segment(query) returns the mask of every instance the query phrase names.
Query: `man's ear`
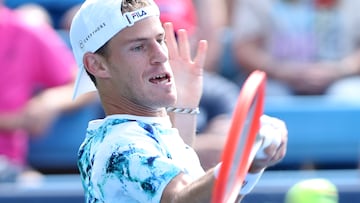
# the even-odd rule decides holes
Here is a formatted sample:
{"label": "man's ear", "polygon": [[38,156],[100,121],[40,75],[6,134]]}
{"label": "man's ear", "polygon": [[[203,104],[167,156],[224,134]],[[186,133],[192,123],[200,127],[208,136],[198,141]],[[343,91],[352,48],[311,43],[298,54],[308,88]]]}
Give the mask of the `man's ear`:
{"label": "man's ear", "polygon": [[91,73],[93,75],[100,78],[105,78],[110,77],[110,75],[108,67],[104,58],[101,56],[100,55],[89,52],[87,52],[86,54],[85,52],[83,59],[83,63],[87,71]]}

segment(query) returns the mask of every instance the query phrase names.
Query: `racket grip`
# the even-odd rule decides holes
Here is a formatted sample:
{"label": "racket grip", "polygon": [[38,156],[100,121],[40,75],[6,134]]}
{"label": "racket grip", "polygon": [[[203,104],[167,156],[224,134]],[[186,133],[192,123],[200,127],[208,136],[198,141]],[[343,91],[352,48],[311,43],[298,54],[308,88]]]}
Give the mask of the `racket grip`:
{"label": "racket grip", "polygon": [[[241,188],[239,192],[240,195],[245,195],[251,192],[252,190],[258,182],[262,175],[264,171],[265,170],[263,170],[258,173],[247,173],[243,182]],[[214,175],[215,179],[217,179],[219,174],[222,163],[223,162],[219,162],[214,168]]]}
{"label": "racket grip", "polygon": [[256,185],[260,179],[264,171],[263,169],[261,172],[257,173],[247,173],[244,180],[241,188],[239,194],[243,196],[250,193]]}

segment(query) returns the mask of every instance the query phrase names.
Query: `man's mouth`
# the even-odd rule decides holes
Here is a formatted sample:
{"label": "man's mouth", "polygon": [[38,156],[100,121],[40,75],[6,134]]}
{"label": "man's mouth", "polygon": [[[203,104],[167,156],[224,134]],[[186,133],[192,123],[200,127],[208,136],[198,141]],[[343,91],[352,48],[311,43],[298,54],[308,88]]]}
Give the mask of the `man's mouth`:
{"label": "man's mouth", "polygon": [[151,80],[148,80],[152,83],[157,84],[165,84],[169,82],[170,82],[170,77],[169,75],[164,73],[165,74],[162,74],[155,76],[149,79]]}

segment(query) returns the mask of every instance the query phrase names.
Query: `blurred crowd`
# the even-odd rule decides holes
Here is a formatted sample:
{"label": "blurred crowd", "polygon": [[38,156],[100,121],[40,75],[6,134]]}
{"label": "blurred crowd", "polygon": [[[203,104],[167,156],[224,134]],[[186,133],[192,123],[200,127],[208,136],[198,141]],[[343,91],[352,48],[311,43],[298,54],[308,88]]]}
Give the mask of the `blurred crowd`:
{"label": "blurred crowd", "polygon": [[[230,121],[232,111],[244,79],[255,69],[266,71],[268,77],[267,96],[321,95],[355,100],[360,98],[360,29],[360,13],[356,11],[360,2],[348,0],[232,0],[155,0],[160,7],[162,21],[172,21],[176,29],[184,28],[189,31],[192,43],[205,38],[209,43],[209,50],[205,67],[204,88],[203,97],[200,103],[200,114],[198,120],[198,139],[195,146],[205,169],[213,166],[219,159]],[[46,135],[46,130],[58,115],[65,111],[71,111],[90,102],[97,102],[97,96],[93,93],[72,102],[72,87],[77,69],[69,44],[68,33],[72,19],[81,1],[63,1],[49,0],[45,3],[28,0],[5,0],[0,7],[0,39],[2,45],[0,49],[0,60],[2,71],[0,82],[2,93],[0,100],[0,180],[14,180],[24,171],[31,169],[26,160],[27,154],[27,145],[29,137],[39,135]],[[63,9],[55,15],[54,10],[59,7]],[[60,7],[61,1],[66,7]]]}

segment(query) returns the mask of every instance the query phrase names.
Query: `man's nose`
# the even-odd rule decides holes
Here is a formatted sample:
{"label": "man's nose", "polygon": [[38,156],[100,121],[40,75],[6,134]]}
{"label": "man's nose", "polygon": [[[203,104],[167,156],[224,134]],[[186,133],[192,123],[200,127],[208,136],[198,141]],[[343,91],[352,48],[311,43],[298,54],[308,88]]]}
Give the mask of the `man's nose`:
{"label": "man's nose", "polygon": [[156,41],[157,42],[152,45],[151,54],[151,63],[165,63],[168,59],[168,52],[167,48],[165,44],[162,44]]}

